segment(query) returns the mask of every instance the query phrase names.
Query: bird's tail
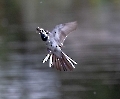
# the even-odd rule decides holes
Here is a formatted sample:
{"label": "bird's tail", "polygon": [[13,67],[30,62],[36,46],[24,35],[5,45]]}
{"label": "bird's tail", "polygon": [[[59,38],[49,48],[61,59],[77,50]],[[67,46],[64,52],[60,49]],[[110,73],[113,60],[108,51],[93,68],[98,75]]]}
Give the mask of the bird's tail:
{"label": "bird's tail", "polygon": [[62,70],[67,71],[69,68],[70,71],[74,69],[72,68],[75,68],[74,64],[78,64],[76,62],[69,57],[63,52],[62,53],[61,57],[56,56],[54,53],[51,53],[47,54],[47,55],[43,61],[43,63],[47,61],[49,58],[49,67],[53,67],[54,68],[55,66],[56,69],[61,71]]}

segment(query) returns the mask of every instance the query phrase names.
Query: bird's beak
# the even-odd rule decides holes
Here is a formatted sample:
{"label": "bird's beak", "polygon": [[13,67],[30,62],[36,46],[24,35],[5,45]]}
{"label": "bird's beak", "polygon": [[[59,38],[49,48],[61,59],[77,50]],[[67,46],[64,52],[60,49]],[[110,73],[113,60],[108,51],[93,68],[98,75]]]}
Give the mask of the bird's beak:
{"label": "bird's beak", "polygon": [[40,32],[36,30],[36,33],[41,34]]}
{"label": "bird's beak", "polygon": [[37,29],[36,32],[37,33],[38,33]]}
{"label": "bird's beak", "polygon": [[40,28],[38,26],[36,29],[36,33],[39,33],[40,35]]}

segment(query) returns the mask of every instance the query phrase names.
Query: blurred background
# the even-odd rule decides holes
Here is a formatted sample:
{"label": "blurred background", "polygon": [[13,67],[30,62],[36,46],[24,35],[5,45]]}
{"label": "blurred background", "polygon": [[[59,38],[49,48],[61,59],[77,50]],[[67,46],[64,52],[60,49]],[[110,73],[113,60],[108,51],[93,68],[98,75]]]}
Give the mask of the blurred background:
{"label": "blurred background", "polygon": [[[118,0],[0,0],[0,99],[120,99],[120,1]],[[67,54],[77,62],[76,68],[71,72],[58,71],[54,69],[48,67],[48,62],[43,65],[42,61],[47,53],[45,44],[41,39],[40,35],[36,34],[36,28],[38,26],[50,31],[57,25],[63,23],[70,22],[73,21],[77,21],[78,25],[77,30],[73,31],[68,37],[65,41],[63,51]]]}

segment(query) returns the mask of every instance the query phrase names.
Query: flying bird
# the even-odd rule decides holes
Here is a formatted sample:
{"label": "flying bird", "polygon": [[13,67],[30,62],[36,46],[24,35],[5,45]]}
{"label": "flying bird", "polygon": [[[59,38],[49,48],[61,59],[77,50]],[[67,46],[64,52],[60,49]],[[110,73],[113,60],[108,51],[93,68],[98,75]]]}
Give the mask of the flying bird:
{"label": "flying bird", "polygon": [[69,33],[70,33],[77,28],[77,22],[75,21],[73,22],[72,22],[56,25],[55,27],[52,31],[52,32],[47,31],[49,30],[45,30],[42,28],[37,27],[36,30],[41,36],[41,38],[45,43],[46,44],[48,53],[44,59],[43,62],[44,64],[49,58],[49,67],[51,67],[56,68],[56,69],[61,71],[63,70],[65,71],[70,70],[70,71],[74,69],[76,67],[73,65],[77,64],[77,63],[62,51],[63,44],[65,40]]}

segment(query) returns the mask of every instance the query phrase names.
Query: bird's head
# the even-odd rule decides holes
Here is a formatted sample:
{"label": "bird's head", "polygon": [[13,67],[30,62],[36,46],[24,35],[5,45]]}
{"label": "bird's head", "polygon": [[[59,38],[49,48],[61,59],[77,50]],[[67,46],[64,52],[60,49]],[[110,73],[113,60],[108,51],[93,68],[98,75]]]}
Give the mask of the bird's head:
{"label": "bird's head", "polygon": [[41,36],[41,37],[43,41],[47,41],[48,39],[48,33],[50,32],[43,30],[45,29],[37,27],[36,30]]}

